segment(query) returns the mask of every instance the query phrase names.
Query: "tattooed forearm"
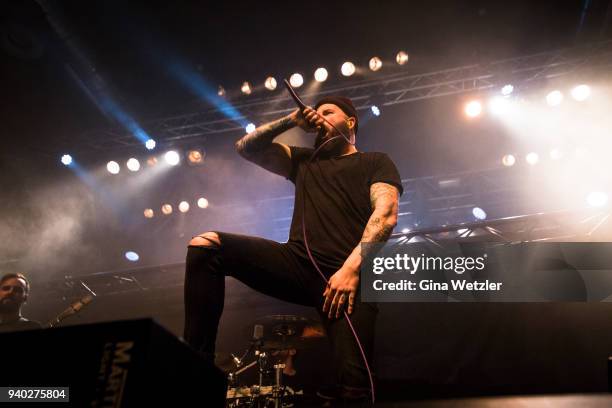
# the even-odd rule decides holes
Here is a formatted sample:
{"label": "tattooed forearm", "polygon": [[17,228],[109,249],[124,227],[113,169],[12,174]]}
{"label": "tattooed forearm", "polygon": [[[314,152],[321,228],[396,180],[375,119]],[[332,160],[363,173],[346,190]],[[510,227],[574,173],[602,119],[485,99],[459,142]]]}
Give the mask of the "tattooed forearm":
{"label": "tattooed forearm", "polygon": [[295,126],[294,122],[287,116],[272,122],[270,122],[259,127],[254,131],[246,135],[236,142],[235,146],[238,152],[244,155],[248,155],[261,152],[271,145],[275,137]]}
{"label": "tattooed forearm", "polygon": [[369,245],[367,244],[383,243],[388,240],[396,224],[397,216],[397,205],[391,203],[392,208],[388,211],[382,211],[380,207],[371,215],[365,228],[359,245],[357,245],[347,259],[344,264],[349,270],[358,271],[361,264],[361,260],[374,254],[380,247],[380,245]]}
{"label": "tattooed forearm", "polygon": [[361,242],[385,242],[390,236],[397,221],[398,203],[399,200],[397,188],[386,183],[379,182],[372,185],[370,189],[370,198],[373,211],[362,236]]}
{"label": "tattooed forearm", "polygon": [[395,224],[386,223],[382,223],[376,228],[371,228],[368,232],[368,229],[363,235],[360,247],[360,256],[363,258],[367,258],[374,255],[380,248],[380,245],[376,245],[377,243],[382,245],[384,243],[388,240],[394,228]]}
{"label": "tattooed forearm", "polygon": [[381,217],[373,215],[368,222],[362,236],[361,242],[385,242],[390,236],[395,225],[395,218]]}
{"label": "tattooed forearm", "polygon": [[367,245],[367,243],[383,243],[388,240],[397,221],[399,203],[399,193],[397,188],[389,184],[382,182],[371,184],[370,191],[370,198],[373,211],[367,223],[361,238],[360,244],[355,247],[343,265],[348,270],[358,273],[363,258],[367,258],[376,252],[380,245]]}
{"label": "tattooed forearm", "polygon": [[383,224],[380,228],[379,230],[374,233],[370,242],[386,242],[389,238],[393,230],[394,226],[394,223],[393,225],[389,224]]}

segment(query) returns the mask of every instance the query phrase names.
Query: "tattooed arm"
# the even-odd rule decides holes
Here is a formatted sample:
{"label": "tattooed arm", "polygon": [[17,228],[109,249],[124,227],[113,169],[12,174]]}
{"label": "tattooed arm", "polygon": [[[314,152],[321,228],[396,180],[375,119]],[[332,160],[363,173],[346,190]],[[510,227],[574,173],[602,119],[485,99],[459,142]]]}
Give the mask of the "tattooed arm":
{"label": "tattooed arm", "polygon": [[274,173],[285,177],[289,176],[291,169],[291,152],[289,146],[281,143],[273,142],[274,138],[284,132],[297,126],[308,132],[317,132],[316,125],[322,125],[322,121],[311,107],[307,107],[302,113],[298,108],[290,114],[280,119],[270,122],[259,127],[254,131],[246,135],[236,142],[235,147],[239,154],[244,158]]}
{"label": "tattooed arm", "polygon": [[386,183],[379,182],[371,185],[370,190],[370,199],[373,212],[367,224],[364,232],[362,236],[361,242],[379,242],[383,243],[387,241],[393,230],[397,222],[399,199],[399,192],[396,187]]}
{"label": "tattooed arm", "polygon": [[273,142],[274,138],[284,132],[296,126],[296,123],[290,114],[280,119],[263,125],[259,127],[254,131],[246,135],[236,142],[235,147],[239,154],[244,158],[274,173],[285,177],[289,176],[291,169],[291,155],[289,147],[285,144]]}
{"label": "tattooed arm", "polygon": [[322,311],[326,312],[329,308],[329,317],[339,317],[344,303],[348,303],[348,314],[352,313],[359,280],[359,272],[363,256],[361,243],[373,243],[378,242],[383,243],[387,241],[397,223],[399,200],[399,193],[397,188],[387,183],[380,182],[370,185],[370,198],[373,211],[362,235],[361,242],[357,245],[339,270],[329,279],[329,284],[324,293],[325,299]]}

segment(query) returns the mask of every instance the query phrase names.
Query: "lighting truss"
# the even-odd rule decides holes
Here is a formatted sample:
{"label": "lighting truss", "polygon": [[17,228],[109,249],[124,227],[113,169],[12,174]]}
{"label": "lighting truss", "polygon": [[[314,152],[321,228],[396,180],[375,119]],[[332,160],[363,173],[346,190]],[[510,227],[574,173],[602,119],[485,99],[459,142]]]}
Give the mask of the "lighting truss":
{"label": "lighting truss", "polygon": [[[541,213],[421,229],[405,233],[396,233],[391,236],[390,243],[399,245],[410,244],[412,238],[419,237],[423,240],[436,244],[459,242],[481,241],[504,243],[552,241],[553,242],[602,241],[602,237],[608,236],[612,231],[611,213],[603,211],[580,212],[572,211],[558,211],[547,213]],[[93,291],[98,296],[107,296],[125,293],[139,293],[173,289],[181,292],[184,275],[184,262],[103,272],[77,276],[67,276],[62,279],[36,284],[42,293],[53,293],[55,297],[76,298]]]}
{"label": "lighting truss", "polygon": [[[367,110],[373,104],[381,107],[440,97],[481,91],[503,86],[511,82],[516,88],[527,89],[549,79],[580,74],[610,75],[612,64],[612,40],[594,44],[495,61],[490,63],[477,64],[419,74],[398,73],[360,81],[352,81],[346,85],[327,88],[319,92],[301,95],[307,104],[327,94],[342,94],[352,99],[358,110]],[[229,101],[242,115],[230,119],[224,110],[209,107],[192,113],[186,113],[144,123],[143,127],[157,142],[168,143],[244,130],[242,123],[247,120],[262,123],[294,110],[295,104],[284,92],[281,96],[259,98],[251,96]],[[96,150],[131,147],[140,143],[131,135],[119,127],[114,129],[94,130],[81,134],[77,145]]]}

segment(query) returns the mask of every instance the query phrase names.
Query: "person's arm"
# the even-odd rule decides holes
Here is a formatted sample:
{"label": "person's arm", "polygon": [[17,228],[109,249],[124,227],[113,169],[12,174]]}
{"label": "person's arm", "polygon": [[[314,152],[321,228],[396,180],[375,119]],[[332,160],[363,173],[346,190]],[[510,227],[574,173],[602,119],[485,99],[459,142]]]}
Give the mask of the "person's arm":
{"label": "person's arm", "polygon": [[329,280],[328,285],[323,295],[325,299],[323,312],[329,311],[328,317],[339,317],[343,306],[348,301],[348,313],[352,314],[356,294],[359,282],[359,272],[363,257],[361,243],[383,243],[387,241],[397,223],[399,200],[399,191],[395,186],[382,182],[372,183],[370,190],[370,198],[373,211],[364,230],[360,243],[353,250],[342,266]]}
{"label": "person's arm", "polygon": [[286,116],[274,121],[265,124],[257,128],[252,132],[244,136],[236,142],[235,146],[238,153],[245,159],[254,163],[271,172],[285,177],[289,177],[292,165],[291,160],[291,152],[289,146],[273,141],[276,137],[284,132],[297,126],[309,132],[316,131],[315,126],[321,121],[313,110],[308,107],[302,114],[298,109]]}
{"label": "person's arm", "polygon": [[274,138],[286,131],[296,126],[289,115],[280,119],[264,124],[246,135],[236,142],[235,146],[238,153],[244,158],[274,173],[285,177],[289,176],[291,169],[291,153],[289,147],[285,144],[273,142]]}

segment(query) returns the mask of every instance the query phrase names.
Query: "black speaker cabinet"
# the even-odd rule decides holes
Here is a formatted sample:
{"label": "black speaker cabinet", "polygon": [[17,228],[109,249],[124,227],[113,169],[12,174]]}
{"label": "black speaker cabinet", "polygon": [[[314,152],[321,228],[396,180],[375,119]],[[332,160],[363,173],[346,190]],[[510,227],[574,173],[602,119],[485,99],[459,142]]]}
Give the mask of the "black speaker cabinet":
{"label": "black speaker cabinet", "polygon": [[225,405],[226,389],[226,377],[220,369],[202,359],[195,352],[169,332],[150,319],[142,319],[0,334],[1,356],[0,387],[69,387],[70,404],[57,404],[63,406],[88,407],[94,408],[103,407],[191,406],[220,407]]}

